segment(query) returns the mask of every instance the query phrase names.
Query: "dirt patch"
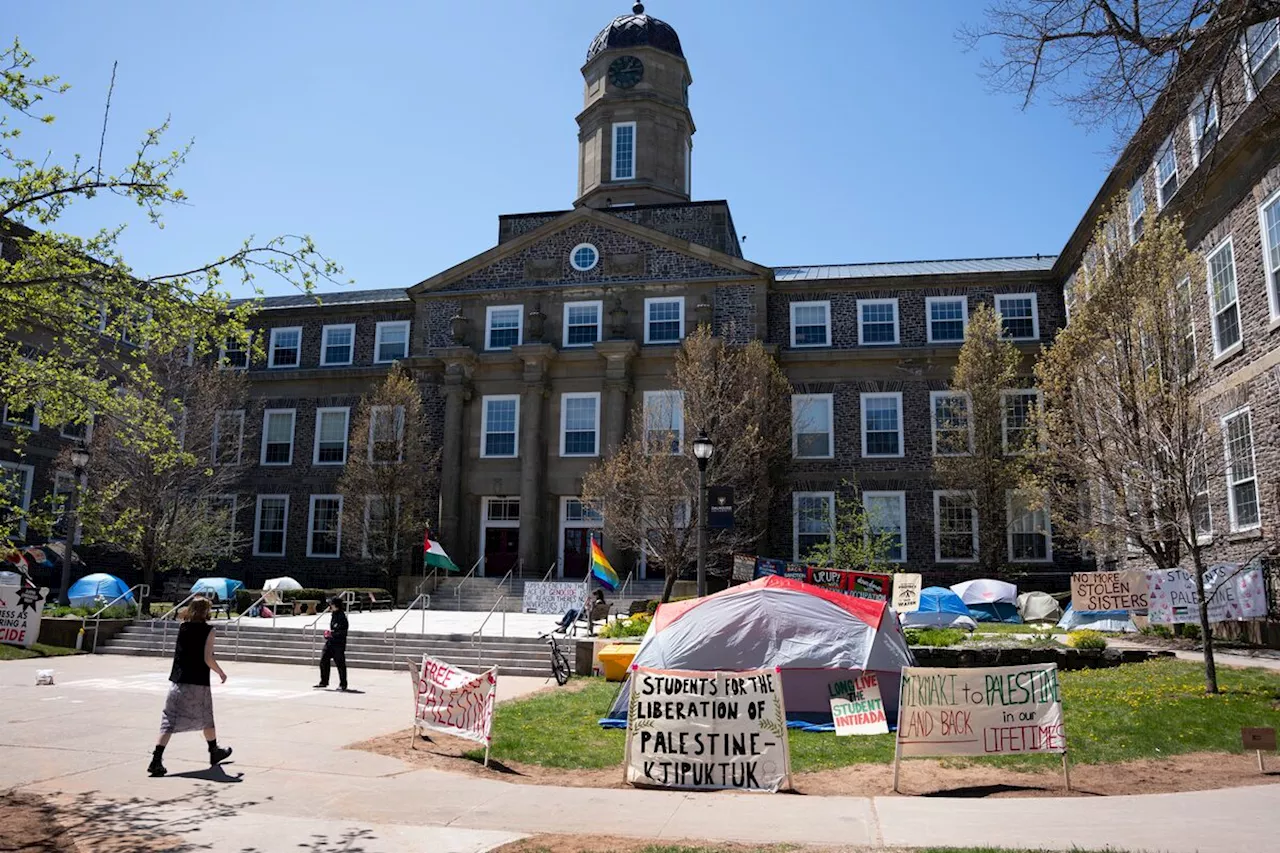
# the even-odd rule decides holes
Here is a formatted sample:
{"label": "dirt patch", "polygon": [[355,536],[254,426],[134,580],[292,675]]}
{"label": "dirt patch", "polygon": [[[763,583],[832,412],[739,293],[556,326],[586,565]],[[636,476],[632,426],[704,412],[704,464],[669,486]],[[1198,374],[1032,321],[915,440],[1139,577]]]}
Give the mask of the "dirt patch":
{"label": "dirt patch", "polygon": [[57,812],[53,805],[43,799],[25,794],[12,792],[0,796],[0,839],[4,845],[1,849],[18,851],[22,853],[77,853],[77,848],[68,835],[65,828],[57,822]]}
{"label": "dirt patch", "polygon": [[[1280,763],[1264,775],[1258,772],[1255,756],[1225,753],[1194,753],[1165,758],[1096,765],[1076,765],[1071,768],[1072,793],[1067,794],[1061,770],[1022,771],[973,763],[919,759],[902,762],[900,786],[904,794],[964,797],[1108,796],[1210,790],[1280,782]],[[599,769],[565,769],[491,760],[489,770],[464,755],[477,749],[474,743],[444,735],[420,736],[414,745],[409,730],[347,746],[403,760],[413,766],[498,779],[515,783],[572,787],[625,788],[622,765]],[[794,774],[795,791],[809,795],[854,796],[892,796],[892,765],[860,764],[837,769]]]}
{"label": "dirt patch", "polygon": [[[709,853],[713,850],[717,853],[800,853],[818,848],[783,845],[760,846],[756,845],[720,844],[706,845],[690,841],[680,842],[644,840],[592,835],[586,836],[542,835],[509,843],[495,849],[492,853],[634,853],[655,847],[688,847]],[[823,847],[821,853],[842,853],[860,850],[865,848]]]}

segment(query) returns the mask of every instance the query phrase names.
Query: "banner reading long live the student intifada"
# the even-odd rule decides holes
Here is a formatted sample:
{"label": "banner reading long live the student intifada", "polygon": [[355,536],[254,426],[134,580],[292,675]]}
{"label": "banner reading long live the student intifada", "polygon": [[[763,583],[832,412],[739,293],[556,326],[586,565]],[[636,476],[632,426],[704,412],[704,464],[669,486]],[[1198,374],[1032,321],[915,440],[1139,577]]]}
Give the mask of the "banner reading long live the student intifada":
{"label": "banner reading long live the student intifada", "polygon": [[902,670],[898,740],[901,757],[1038,753],[1065,753],[1066,741],[1056,664],[1031,664],[1024,666],[965,669],[907,667]]}
{"label": "banner reading long live the student intifada", "polygon": [[775,791],[787,786],[789,777],[789,753],[780,673],[773,669],[732,672],[668,671],[642,668],[632,671],[626,743],[626,781],[635,785],[685,789],[725,789]]}

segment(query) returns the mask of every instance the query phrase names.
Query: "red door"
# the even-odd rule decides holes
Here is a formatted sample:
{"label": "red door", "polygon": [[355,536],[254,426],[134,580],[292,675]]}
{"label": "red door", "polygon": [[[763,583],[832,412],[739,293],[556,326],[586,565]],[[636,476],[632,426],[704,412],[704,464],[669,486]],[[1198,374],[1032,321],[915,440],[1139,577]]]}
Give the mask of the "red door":
{"label": "red door", "polygon": [[484,568],[484,576],[501,578],[518,563],[519,540],[518,528],[490,528],[485,529]]}
{"label": "red door", "polygon": [[590,568],[590,537],[594,537],[597,542],[601,541],[600,531],[587,528],[564,528],[563,556],[563,578],[585,578]]}

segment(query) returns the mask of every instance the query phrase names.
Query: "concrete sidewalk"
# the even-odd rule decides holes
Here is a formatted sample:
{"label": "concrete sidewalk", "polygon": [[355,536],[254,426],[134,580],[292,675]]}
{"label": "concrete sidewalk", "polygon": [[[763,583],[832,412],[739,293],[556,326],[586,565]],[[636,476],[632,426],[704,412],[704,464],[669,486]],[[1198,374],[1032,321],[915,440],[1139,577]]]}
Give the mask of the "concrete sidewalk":
{"label": "concrete sidewalk", "polygon": [[[233,665],[227,685],[214,688],[220,739],[237,751],[223,773],[211,773],[203,760],[204,746],[197,734],[176,735],[165,756],[171,776],[153,780],[143,774],[166,688],[167,665],[155,659],[82,657],[0,664],[0,763],[11,786],[58,798],[95,826],[122,826],[139,838],[179,837],[195,851],[353,850],[375,853],[476,853],[525,834],[582,832],[643,838],[877,846],[992,845],[1212,853],[1272,850],[1280,830],[1280,786],[1142,797],[996,800],[894,797],[856,798],[715,794],[528,786],[412,768],[396,759],[340,748],[345,744],[406,728],[410,706],[405,674],[359,670],[352,682],[363,694],[311,691],[314,672],[298,667],[251,664]],[[540,679],[505,679],[501,694],[508,698],[543,685]],[[36,669],[57,669],[57,686],[34,688]]]}

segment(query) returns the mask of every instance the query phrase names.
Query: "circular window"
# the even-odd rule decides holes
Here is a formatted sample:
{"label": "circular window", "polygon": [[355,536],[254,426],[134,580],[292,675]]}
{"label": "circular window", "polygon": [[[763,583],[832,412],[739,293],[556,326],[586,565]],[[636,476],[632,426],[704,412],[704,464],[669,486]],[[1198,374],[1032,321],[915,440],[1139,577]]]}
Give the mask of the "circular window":
{"label": "circular window", "polygon": [[591,270],[597,265],[599,258],[598,251],[595,246],[587,243],[576,245],[571,253],[570,258],[571,264],[576,270],[585,272]]}

